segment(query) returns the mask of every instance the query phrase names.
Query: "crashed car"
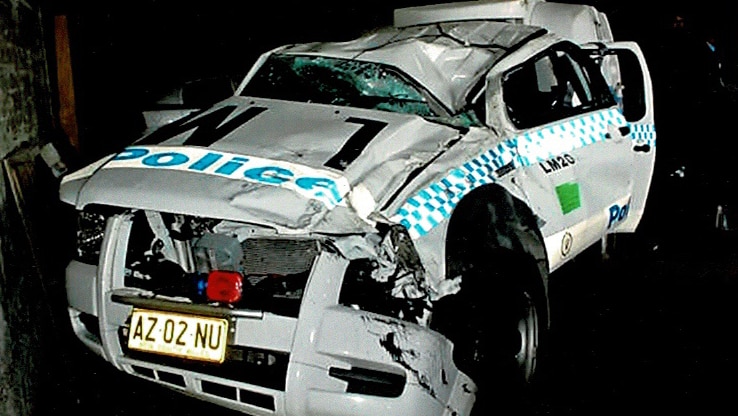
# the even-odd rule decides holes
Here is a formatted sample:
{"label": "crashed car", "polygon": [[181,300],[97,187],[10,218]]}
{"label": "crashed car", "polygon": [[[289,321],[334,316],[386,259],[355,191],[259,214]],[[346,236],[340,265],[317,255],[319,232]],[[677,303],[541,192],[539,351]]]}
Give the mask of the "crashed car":
{"label": "crashed car", "polygon": [[[60,198],[78,209],[77,254],[66,270],[69,314],[76,337],[117,369],[219,405],[253,415],[481,415],[496,399],[496,385],[523,385],[533,378],[550,322],[547,286],[549,274],[610,234],[635,231],[645,206],[656,149],[649,75],[639,48],[630,42],[586,46],[545,27],[507,19],[471,18],[407,9],[398,23],[347,42],[288,45],[263,54],[231,97],[152,131],[125,149],[62,178]],[[505,2],[528,8],[537,2],[515,2]],[[605,67],[618,67],[616,78]]]}

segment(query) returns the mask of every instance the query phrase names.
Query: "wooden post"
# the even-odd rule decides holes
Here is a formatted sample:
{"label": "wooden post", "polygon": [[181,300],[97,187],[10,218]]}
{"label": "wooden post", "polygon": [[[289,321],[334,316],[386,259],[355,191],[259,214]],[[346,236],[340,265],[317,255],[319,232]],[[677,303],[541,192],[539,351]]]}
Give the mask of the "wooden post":
{"label": "wooden post", "polygon": [[78,151],[80,150],[79,135],[77,119],[71,52],[67,17],[64,15],[59,15],[54,17],[55,40],[56,60],[59,104],[59,121],[62,129],[68,138],[70,145]]}

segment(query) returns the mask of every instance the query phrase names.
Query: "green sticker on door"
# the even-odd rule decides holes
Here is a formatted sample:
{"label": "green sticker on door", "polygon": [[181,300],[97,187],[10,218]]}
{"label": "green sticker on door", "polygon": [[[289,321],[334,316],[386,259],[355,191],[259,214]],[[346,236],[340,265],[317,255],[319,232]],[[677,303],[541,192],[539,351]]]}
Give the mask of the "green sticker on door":
{"label": "green sticker on door", "polygon": [[567,214],[577,209],[581,206],[579,183],[570,182],[559,185],[555,188],[556,192],[563,214]]}

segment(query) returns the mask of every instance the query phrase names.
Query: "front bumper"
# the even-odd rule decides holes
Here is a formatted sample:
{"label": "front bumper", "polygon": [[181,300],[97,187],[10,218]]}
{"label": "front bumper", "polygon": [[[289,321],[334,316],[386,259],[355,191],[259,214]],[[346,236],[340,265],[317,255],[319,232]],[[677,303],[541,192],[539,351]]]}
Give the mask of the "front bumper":
{"label": "front bumper", "polygon": [[[235,310],[227,317],[230,321],[227,360],[223,365],[208,365],[157,355],[128,351],[125,336],[132,311],[141,291],[125,287],[123,275],[129,223],[123,215],[109,220],[101,252],[99,267],[73,261],[68,265],[66,278],[70,317],[75,334],[86,346],[122,371],[215,404],[256,416],[268,415],[307,416],[398,414],[413,416],[468,414],[474,400],[475,385],[467,376],[459,371],[452,362],[452,346],[446,338],[424,327],[412,323],[343,306],[338,301],[347,261],[335,254],[321,255],[315,263],[301,304],[298,318],[254,311]],[[163,311],[183,313],[181,303],[164,301],[156,307]],[[402,385],[387,388],[387,383],[397,383],[398,378]]]}

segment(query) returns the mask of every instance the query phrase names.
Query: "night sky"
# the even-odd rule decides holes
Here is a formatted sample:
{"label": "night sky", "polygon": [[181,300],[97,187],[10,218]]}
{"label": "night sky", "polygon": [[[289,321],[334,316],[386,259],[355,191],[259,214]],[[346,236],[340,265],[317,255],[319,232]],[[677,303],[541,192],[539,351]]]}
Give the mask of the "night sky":
{"label": "night sky", "polygon": [[[54,13],[67,15],[69,19],[81,141],[91,149],[99,148],[103,151],[131,140],[141,130],[140,109],[148,105],[155,97],[187,80],[226,74],[243,75],[261,52],[283,44],[310,41],[347,40],[375,27],[391,23],[393,8],[437,3],[417,0],[356,2],[340,7],[328,2],[317,1],[286,5],[278,2],[262,2],[257,10],[249,2],[234,0],[213,0],[195,3],[170,0],[143,0],[88,2],[67,0],[56,2]],[[700,36],[713,35],[727,51],[737,50],[733,20],[738,8],[733,1],[702,1],[697,5],[684,1],[651,3],[647,9],[642,0],[591,0],[577,3],[589,4],[608,14],[616,40],[634,40],[640,43],[647,57],[656,65],[658,47],[669,34],[670,23],[675,12],[687,16]],[[732,62],[726,62],[726,68],[737,66]],[[733,53],[725,53],[732,59]]]}

